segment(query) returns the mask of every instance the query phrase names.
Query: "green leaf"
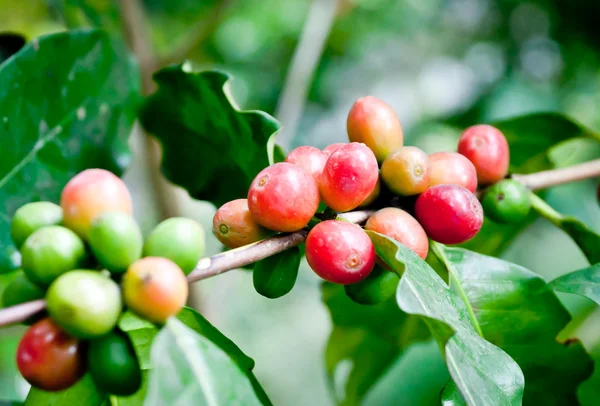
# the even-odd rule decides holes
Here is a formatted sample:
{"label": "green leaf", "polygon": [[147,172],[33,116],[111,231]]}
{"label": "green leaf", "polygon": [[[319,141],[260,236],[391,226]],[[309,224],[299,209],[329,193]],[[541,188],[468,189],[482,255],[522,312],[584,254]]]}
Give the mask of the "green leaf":
{"label": "green leaf", "polygon": [[[525,390],[523,403],[527,405],[539,404],[554,405],[576,404],[576,389],[592,373],[592,361],[578,341],[565,345],[558,343],[556,337],[572,318],[552,290],[543,279],[521,266],[459,248],[451,248],[436,244],[440,256],[457,283],[451,286],[464,292],[486,339],[506,351],[520,366],[525,377]],[[454,396],[450,388],[446,388],[446,402]]]}
{"label": "green leaf", "polygon": [[540,215],[548,220],[568,234],[580,248],[590,263],[595,263],[600,262],[600,236],[589,228],[582,222],[576,218],[571,216],[566,216],[553,209],[549,204],[533,193],[531,193],[532,208]]}
{"label": "green leaf", "polygon": [[108,169],[119,175],[130,161],[127,141],[134,119],[139,83],[138,74],[123,48],[109,39],[104,32],[96,30],[80,30],[49,35],[33,40],[0,67],[0,199],[2,206],[0,213],[0,272],[19,266],[9,234],[10,219],[14,212],[25,203],[42,200],[58,201],[62,188],[71,177],[82,170],[94,167]]}
{"label": "green leaf", "polygon": [[158,405],[184,406],[192,404],[197,405],[227,405],[234,404],[255,405],[270,404],[267,399],[261,399],[254,390],[252,383],[236,362],[221,348],[205,337],[197,333],[175,318],[170,318],[155,338],[151,353],[152,367],[149,376],[148,392],[144,404],[145,406]]}
{"label": "green leaf", "polygon": [[17,401],[22,402],[24,401],[30,386],[22,377],[18,371],[15,355],[21,338],[26,330],[25,326],[12,326],[10,327],[5,327],[0,330],[0,403],[11,401]]}
{"label": "green leaf", "polygon": [[571,272],[561,276],[555,279],[549,283],[552,288],[557,291],[576,294],[587,297],[600,305],[600,263],[597,263],[589,267]]}
{"label": "green leaf", "polygon": [[5,289],[22,271],[20,270],[16,270],[11,272],[5,273],[0,273],[0,308],[4,307],[2,296],[3,298],[3,293]]}
{"label": "green leaf", "polygon": [[89,374],[85,374],[84,377],[71,387],[63,391],[57,392],[46,392],[32,387],[25,401],[25,406],[62,406],[66,405],[73,406],[102,406],[106,400],[106,395],[100,392],[94,384]]}
{"label": "green leaf", "polygon": [[324,282],[322,286],[322,298],[331,315],[333,328],[326,347],[325,358],[329,385],[338,403],[345,406],[360,405],[364,397],[374,385],[397,359],[412,343],[427,340],[430,336],[428,329],[419,317],[408,315],[399,310],[394,298],[376,305],[367,306],[358,304],[347,297],[343,286]]}
{"label": "green leaf", "polygon": [[408,248],[394,240],[377,233],[367,231],[374,244],[378,256],[386,262],[401,278],[397,293],[397,301],[400,308],[407,313],[423,316],[442,350],[451,376],[463,396],[470,405],[521,405],[524,383],[523,375],[517,363],[504,351],[482,338],[477,332],[481,327],[474,318],[471,306],[460,298],[466,293],[460,291],[460,296],[443,281],[429,265]]}
{"label": "green leaf", "polygon": [[209,201],[219,206],[228,201],[246,196],[250,184],[259,171],[269,165],[269,157],[274,160],[274,135],[279,129],[279,123],[269,115],[260,111],[240,111],[230,97],[228,90],[230,75],[220,71],[209,71],[194,73],[184,71],[182,65],[163,68],[153,76],[159,89],[144,102],[140,118],[143,126],[161,142],[163,149],[162,171],[169,180],[187,190],[193,198]]}
{"label": "green leaf", "polygon": [[295,284],[300,264],[301,258],[300,250],[297,246],[275,255],[262,260],[255,263],[253,274],[253,283],[257,292],[263,296],[273,299],[281,297],[290,292]]}
{"label": "green leaf", "polygon": [[441,396],[442,406],[465,406],[467,405],[464,399],[460,393],[455,383],[451,379],[443,389]]}

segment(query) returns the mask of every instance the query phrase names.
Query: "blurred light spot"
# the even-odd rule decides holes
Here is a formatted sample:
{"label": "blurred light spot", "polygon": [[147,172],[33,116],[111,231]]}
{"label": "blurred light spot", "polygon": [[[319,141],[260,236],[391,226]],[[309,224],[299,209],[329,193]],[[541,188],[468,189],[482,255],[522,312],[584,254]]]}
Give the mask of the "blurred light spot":
{"label": "blurred light spot", "polygon": [[512,35],[516,41],[521,42],[529,38],[536,36],[547,36],[549,31],[550,24],[547,12],[536,5],[529,3],[524,3],[515,8],[510,17],[510,27]]}
{"label": "blurred light spot", "polygon": [[252,20],[239,17],[234,17],[223,23],[217,31],[215,35],[216,45],[220,53],[224,55],[227,59],[236,60],[246,59],[254,54],[259,50],[261,43],[257,26]]}
{"label": "blurred light spot", "polygon": [[480,82],[484,85],[491,85],[501,78],[505,70],[506,61],[502,51],[498,45],[486,43],[476,43],[468,49],[465,59],[466,64],[470,67],[476,76],[476,80]]}
{"label": "blurred light spot", "polygon": [[449,0],[444,11],[444,19],[463,31],[474,31],[480,25],[490,8],[489,0]]}
{"label": "blurred light spot", "polygon": [[334,382],[334,386],[337,399],[346,399],[346,383],[350,374],[352,371],[354,363],[350,359],[345,359],[338,363],[335,369],[333,378]]}
{"label": "blurred light spot", "polygon": [[390,0],[353,0],[352,2],[357,6],[361,8],[372,10],[375,10],[381,8],[387,4],[388,3],[390,3]]}
{"label": "blurred light spot", "polygon": [[543,38],[534,38],[526,41],[520,51],[519,56],[521,67],[527,74],[538,80],[545,81],[551,80],[560,74],[563,66],[563,62],[558,45],[553,41]]}

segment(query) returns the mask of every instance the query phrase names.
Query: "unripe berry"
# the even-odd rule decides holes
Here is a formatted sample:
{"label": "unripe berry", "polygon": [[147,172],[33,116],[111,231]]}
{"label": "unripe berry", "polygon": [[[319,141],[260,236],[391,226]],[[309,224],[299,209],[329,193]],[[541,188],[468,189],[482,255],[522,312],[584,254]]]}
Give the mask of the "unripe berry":
{"label": "unripe berry", "polygon": [[369,275],[375,265],[375,252],[373,244],[367,234],[358,226],[344,221],[328,220],[317,224],[309,233],[306,242],[306,260],[315,273],[325,280],[339,284],[351,284],[359,282]]}
{"label": "unripe berry", "polygon": [[324,148],[322,152],[325,154],[326,158],[328,158],[334,152],[341,147],[347,145],[347,143],[333,143],[335,144],[331,144]]}
{"label": "unripe berry", "polygon": [[515,180],[507,179],[492,185],[485,193],[482,203],[485,215],[494,221],[500,223],[518,223],[524,220],[531,210],[531,204],[529,192],[521,183]]}
{"label": "unripe berry", "polygon": [[248,206],[254,220],[259,224],[271,230],[283,232],[290,232],[299,230],[305,227],[317,211],[319,204],[319,192],[318,187],[313,177],[295,165],[283,162],[272,165],[262,170],[253,181],[249,189],[248,198]]}
{"label": "unripe berry", "polygon": [[509,162],[509,146],[505,137],[501,131],[494,127],[489,125],[476,125],[466,129],[460,137],[458,145],[458,152],[468,158],[473,164],[476,170],[479,183],[484,185],[494,183],[504,179],[508,172]]}
{"label": "unripe berry", "polygon": [[379,172],[377,161],[373,153],[366,145],[353,142],[337,149],[328,159],[322,174],[319,185],[319,192],[324,203],[332,209],[339,212],[349,211],[357,207],[371,194],[377,183]]}
{"label": "unripe berry", "polygon": [[427,236],[423,228],[415,218],[405,211],[398,208],[389,207],[379,210],[370,217],[365,225],[365,229],[385,235],[401,243],[413,251],[423,259],[427,257],[429,245]]}
{"label": "unripe berry", "polygon": [[85,239],[92,221],[99,215],[106,212],[122,212],[128,214],[132,213],[131,196],[124,182],[119,178],[110,172],[102,169],[88,169],[78,174],[71,179],[64,188],[61,195],[61,206],[63,210],[64,225],[76,232],[79,236]]}
{"label": "unripe berry", "polygon": [[368,206],[375,202],[379,196],[381,192],[381,183],[380,178],[379,176],[376,184],[373,190],[367,197],[358,207],[359,208],[363,208]]}
{"label": "unripe berry", "polygon": [[376,264],[373,270],[365,279],[357,283],[345,286],[345,291],[347,296],[357,303],[367,305],[377,304],[389,299],[395,295],[397,288],[400,279],[396,273],[386,270]]}
{"label": "unripe berry", "polygon": [[21,273],[13,279],[6,287],[2,293],[2,307],[8,307],[20,304],[25,302],[44,298],[45,294],[45,291],[37,285],[27,279],[26,275]]}
{"label": "unripe berry", "polygon": [[403,131],[398,117],[392,108],[384,102],[372,96],[366,96],[358,99],[352,107],[348,115],[347,122],[347,131],[350,142],[357,142],[366,144],[374,153],[378,161],[381,162],[393,151],[399,148],[403,145]]}
{"label": "unripe berry", "polygon": [[391,153],[384,161],[381,170],[381,175],[386,186],[394,193],[403,196],[415,195],[423,192],[429,186],[430,180],[430,164],[428,155],[423,151],[417,147],[407,146],[399,149]]}
{"label": "unripe berry", "polygon": [[184,307],[188,296],[188,284],[183,272],[175,263],[168,259],[160,257],[147,257],[139,260],[130,266],[123,278],[122,283],[124,300],[126,305],[140,316],[156,323],[163,323],[170,317],[177,314]]}
{"label": "unripe berry", "polygon": [[266,238],[272,233],[254,221],[248,207],[248,203],[247,199],[237,199],[224,204],[218,209],[213,218],[213,233],[222,244],[229,248],[237,248]]}
{"label": "unripe berry", "polygon": [[474,193],[477,188],[477,173],[475,167],[467,158],[460,154],[452,152],[439,152],[429,155],[430,167],[430,186],[446,184],[452,184],[464,187]]}
{"label": "unripe berry", "polygon": [[26,204],[18,209],[13,216],[11,226],[11,237],[17,248],[21,248],[27,237],[37,230],[45,226],[58,225],[62,224],[62,208],[54,203],[48,202],[34,202]]}
{"label": "unripe berry", "polygon": [[295,149],[286,157],[285,162],[293,164],[299,167],[312,176],[317,183],[322,172],[327,159],[327,156],[320,150],[311,146],[302,146]]}
{"label": "unripe berry", "polygon": [[445,244],[457,244],[467,241],[476,235],[481,228],[483,221],[483,211],[481,205],[475,195],[465,188],[457,185],[444,184],[430,187],[418,197],[415,207],[415,213],[417,218],[429,237],[433,240]]}
{"label": "unripe berry", "polygon": [[26,381],[35,387],[47,391],[59,391],[68,388],[77,382],[83,375],[85,371],[85,359],[83,355],[83,343],[67,334],[49,318],[43,318],[28,329],[20,340],[16,356],[16,360],[19,371]]}

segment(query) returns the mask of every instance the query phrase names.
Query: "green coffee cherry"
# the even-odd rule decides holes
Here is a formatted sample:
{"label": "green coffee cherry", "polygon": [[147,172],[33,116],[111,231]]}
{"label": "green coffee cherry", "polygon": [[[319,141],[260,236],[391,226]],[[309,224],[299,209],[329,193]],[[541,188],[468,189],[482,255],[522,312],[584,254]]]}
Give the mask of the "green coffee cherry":
{"label": "green coffee cherry", "polygon": [[43,286],[47,286],[58,277],[64,273],[80,266],[86,258],[86,253],[84,243],[73,231],[61,226],[47,226],[39,229],[31,234],[27,239],[21,248],[22,260],[22,267],[28,279],[37,284]]}
{"label": "green coffee cherry", "polygon": [[372,272],[363,280],[355,284],[345,285],[345,292],[354,302],[366,305],[373,305],[384,301],[394,296],[399,282],[399,276],[393,272],[384,269],[377,264]]}
{"label": "green coffee cherry", "polygon": [[140,388],[141,382],[141,378],[140,367],[133,349],[127,337],[124,334],[114,331],[99,338],[90,341],[88,349],[88,362],[89,372],[96,386],[103,391],[109,394],[121,396],[128,396],[133,394]]}
{"label": "green coffee cherry", "polygon": [[529,214],[531,207],[529,192],[519,181],[507,179],[497,183],[490,187],[486,192],[482,202],[485,215],[494,221],[500,223],[517,223],[523,220]]}
{"label": "green coffee cherry", "polygon": [[58,225],[62,224],[63,216],[62,208],[58,205],[50,202],[35,202],[26,204],[18,209],[14,214],[11,225],[11,237],[16,246],[20,248],[28,237],[35,231],[45,226]]}
{"label": "green coffee cherry", "polygon": [[181,268],[186,275],[190,273],[195,267],[204,252],[205,240],[204,231],[201,225],[192,219],[177,217],[168,219],[160,223],[152,232],[145,243],[143,253],[144,257],[152,256],[155,257],[164,257],[171,260]]}
{"label": "green coffee cherry", "polygon": [[111,212],[100,215],[94,219],[88,232],[88,242],[95,256],[102,265],[112,272],[117,273],[124,273],[132,263],[141,258],[143,246],[143,237],[139,227],[133,217],[125,213],[119,212]]}
{"label": "green coffee cherry", "polygon": [[6,287],[2,295],[2,303],[3,307],[9,307],[30,301],[44,298],[45,294],[45,291],[37,285],[29,281],[23,272],[19,270],[19,273]]}
{"label": "green coffee cherry", "polygon": [[110,332],[116,325],[122,309],[121,293],[119,287],[114,281],[98,272],[90,270],[75,270],[66,273],[55,280],[49,288],[46,296],[48,312],[55,322],[71,335],[83,339],[98,337]]}

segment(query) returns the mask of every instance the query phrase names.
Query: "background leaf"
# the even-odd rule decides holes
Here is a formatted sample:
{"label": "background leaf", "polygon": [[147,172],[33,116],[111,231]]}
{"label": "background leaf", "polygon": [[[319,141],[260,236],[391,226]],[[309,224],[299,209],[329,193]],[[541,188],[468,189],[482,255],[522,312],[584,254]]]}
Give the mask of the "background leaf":
{"label": "background leaf", "polygon": [[273,156],[274,140],[269,143],[270,153],[267,147],[270,137],[279,130],[279,123],[269,115],[260,111],[239,111],[228,95],[228,82],[232,76],[220,71],[211,71],[192,73],[183,70],[182,65],[163,68],[153,76],[159,89],[147,99],[142,109],[140,119],[145,128],[159,140],[163,147],[162,171],[170,181],[185,188],[193,198],[212,202],[217,206],[234,199],[246,197],[249,185],[259,171],[269,165],[269,156]]}
{"label": "background leaf", "polygon": [[374,232],[368,231],[377,253],[395,272],[402,274],[397,293],[397,301],[400,308],[407,313],[423,316],[443,351],[450,374],[463,396],[470,405],[521,405],[524,382],[522,373],[516,362],[505,352],[482,338],[475,329],[479,327],[469,314],[468,303],[463,302],[454,290],[450,289],[428,264],[409,249],[394,240]]}
{"label": "background leaf", "polygon": [[578,341],[565,345],[558,343],[556,337],[572,318],[568,313],[559,300],[543,279],[526,269],[515,264],[462,249],[445,247],[438,245],[443,252],[446,264],[466,295],[472,307],[486,339],[506,351],[520,366],[525,377],[525,392],[523,401],[525,405],[541,404],[548,405],[577,404],[576,391],[578,387],[592,373],[592,361]]}
{"label": "background leaf", "polygon": [[587,268],[571,272],[561,276],[555,279],[549,283],[552,288],[557,291],[576,294],[587,297],[599,304],[600,304],[600,262]]}
{"label": "background leaf", "polygon": [[293,247],[278,254],[259,261],[254,264],[253,277],[253,283],[257,292],[263,296],[273,299],[281,297],[290,292],[293,288],[297,277],[301,259],[300,249],[297,247]]}
{"label": "background leaf", "polygon": [[89,374],[86,374],[81,380],[71,387],[63,391],[57,392],[46,392],[32,387],[25,401],[25,406],[62,406],[66,405],[73,406],[102,406],[106,400],[106,395],[100,392],[94,384]]}
{"label": "background leaf", "polygon": [[83,30],[54,34],[35,39],[24,47],[0,68],[0,199],[2,206],[0,213],[0,272],[18,266],[9,234],[10,218],[17,208],[28,202],[41,200],[58,201],[62,187],[76,172],[93,167],[104,168],[120,174],[130,161],[127,141],[135,115],[139,79],[124,49],[110,40],[106,34],[97,30]]}

